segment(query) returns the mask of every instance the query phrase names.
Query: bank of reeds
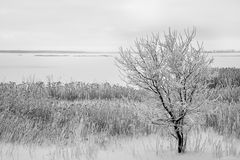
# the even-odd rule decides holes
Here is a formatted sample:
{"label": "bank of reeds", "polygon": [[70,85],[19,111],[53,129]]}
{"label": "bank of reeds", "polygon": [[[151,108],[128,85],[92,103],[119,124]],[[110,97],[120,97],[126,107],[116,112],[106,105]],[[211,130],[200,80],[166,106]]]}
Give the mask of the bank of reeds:
{"label": "bank of reeds", "polygon": [[103,134],[107,136],[129,136],[147,134],[153,133],[154,129],[146,119],[146,118],[139,113],[135,106],[142,108],[147,107],[142,104],[135,102],[124,102],[120,100],[86,100],[77,102],[59,101],[39,97],[35,98],[29,97],[25,97],[25,95],[17,95],[7,94],[8,96],[1,97],[0,116],[0,141],[15,143],[32,143],[36,144],[51,143],[51,144],[58,143],[73,143],[77,140],[85,140],[92,135]]}
{"label": "bank of reeds", "polygon": [[10,83],[0,83],[0,139],[1,141],[17,143],[36,143],[41,144],[45,142],[56,143],[60,142],[67,143],[75,142],[76,137],[83,139],[90,135],[102,133],[111,136],[145,134],[149,134],[153,131],[150,123],[146,121],[146,117],[140,115],[138,109],[142,108],[142,110],[149,111],[143,103],[140,103],[142,95],[136,89],[113,85],[112,87],[109,83],[101,84],[69,83],[70,84],[52,83],[45,84],[41,82],[31,83],[27,83],[17,84],[12,82]]}
{"label": "bank of reeds", "polygon": [[[78,139],[82,140],[87,139],[89,135],[103,134],[107,136],[130,136],[148,134],[156,132],[157,128],[151,124],[150,119],[157,116],[156,110],[152,110],[151,105],[143,102],[144,94],[137,90],[130,88],[105,84],[96,84],[74,83],[64,84],[60,83],[51,83],[45,84],[41,82],[34,83],[24,83],[20,84],[12,83],[0,83],[0,141],[18,143],[35,143],[39,144],[46,143],[73,143]],[[221,134],[233,135],[240,138],[240,106],[239,101],[235,100],[228,101],[223,98],[218,98],[215,102],[209,103],[205,111],[203,119],[203,123],[205,127],[210,127]],[[228,95],[226,99],[234,97],[237,93],[232,95],[232,90],[225,89],[224,92],[217,90],[214,96],[219,95]],[[225,94],[229,91],[231,94]]]}
{"label": "bank of reeds", "polygon": [[211,89],[209,93],[209,100],[216,100],[222,103],[239,103],[240,101],[240,87],[231,87],[230,86],[223,88],[219,88]]}
{"label": "bank of reeds", "polygon": [[204,120],[205,120],[205,127],[212,127],[214,130],[223,135],[230,135],[240,138],[240,103],[229,103],[217,101],[218,102],[213,102],[208,105],[206,109]]}
{"label": "bank of reeds", "polygon": [[0,83],[0,94],[5,92],[13,94],[22,94],[28,96],[33,96],[37,98],[38,96],[48,98],[59,100],[68,100],[72,101],[77,100],[82,100],[86,99],[90,100],[95,99],[106,99],[108,100],[125,98],[129,100],[142,101],[145,93],[143,91],[135,89],[131,87],[126,87],[118,85],[111,85],[108,83],[104,83],[100,84],[96,83],[72,82],[71,83],[51,82],[46,83],[40,82],[24,82],[20,84],[16,84],[15,82],[11,82],[7,83]]}

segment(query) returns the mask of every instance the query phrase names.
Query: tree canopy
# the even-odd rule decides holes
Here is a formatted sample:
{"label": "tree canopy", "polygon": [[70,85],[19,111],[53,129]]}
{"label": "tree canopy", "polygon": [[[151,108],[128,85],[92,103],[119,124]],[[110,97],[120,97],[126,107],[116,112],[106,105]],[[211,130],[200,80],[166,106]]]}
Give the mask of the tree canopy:
{"label": "tree canopy", "polygon": [[201,105],[201,101],[198,99],[205,93],[207,86],[207,81],[209,74],[209,66],[213,60],[208,58],[206,53],[203,52],[203,46],[198,43],[192,44],[196,34],[196,30],[185,30],[184,35],[170,29],[167,33],[166,32],[161,40],[160,34],[153,34],[149,37],[137,39],[133,47],[125,49],[121,48],[120,51],[120,58],[116,58],[120,68],[125,74],[127,82],[149,91],[155,95],[157,99],[161,102],[161,106],[158,107],[164,110],[164,115],[154,122],[156,124],[166,125],[173,128],[173,133],[171,133],[178,141],[178,152],[180,153],[184,152],[186,143],[185,142],[186,136],[184,135],[185,126],[189,126],[190,115],[197,111]]}

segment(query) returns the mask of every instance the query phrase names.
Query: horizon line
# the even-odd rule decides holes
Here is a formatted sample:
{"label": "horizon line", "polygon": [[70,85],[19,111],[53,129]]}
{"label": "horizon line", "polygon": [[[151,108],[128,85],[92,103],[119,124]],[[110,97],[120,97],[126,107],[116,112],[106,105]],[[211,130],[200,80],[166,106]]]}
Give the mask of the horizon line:
{"label": "horizon line", "polygon": [[[77,54],[82,53],[119,53],[119,51],[92,51],[76,50],[41,50],[43,49],[35,50],[30,50],[18,49],[20,50],[16,49],[7,49],[5,50],[0,50],[0,53],[73,53]],[[202,52],[209,53],[240,53],[240,50],[229,49],[227,50],[206,50]]]}
{"label": "horizon line", "polygon": [[28,50],[18,49],[20,50],[16,49],[10,49],[8,50],[0,50],[0,53],[77,53],[75,54],[80,53],[118,53],[118,51],[92,51],[76,50],[41,50],[43,49],[35,50]]}

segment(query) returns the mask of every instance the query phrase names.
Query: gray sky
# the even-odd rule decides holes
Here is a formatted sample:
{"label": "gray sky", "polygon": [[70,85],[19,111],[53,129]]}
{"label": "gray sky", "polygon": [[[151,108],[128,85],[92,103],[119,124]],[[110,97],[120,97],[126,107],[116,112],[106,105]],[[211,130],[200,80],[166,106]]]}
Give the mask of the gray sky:
{"label": "gray sky", "polygon": [[103,51],[117,51],[120,46],[124,46],[131,45],[133,41],[136,37],[143,36],[152,32],[160,32],[167,31],[168,27],[181,31],[185,28],[190,28],[194,26],[197,28],[197,40],[204,42],[205,49],[209,50],[214,49],[235,49],[240,50],[240,0],[0,0],[0,49],[45,49]]}

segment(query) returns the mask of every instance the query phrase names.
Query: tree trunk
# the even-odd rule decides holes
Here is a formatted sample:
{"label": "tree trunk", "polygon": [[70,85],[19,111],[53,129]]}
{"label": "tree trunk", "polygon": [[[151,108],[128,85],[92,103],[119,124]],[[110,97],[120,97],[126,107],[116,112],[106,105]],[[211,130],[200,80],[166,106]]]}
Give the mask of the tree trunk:
{"label": "tree trunk", "polygon": [[178,139],[178,153],[184,153],[185,151],[184,144],[184,140],[183,136],[177,137]]}
{"label": "tree trunk", "polygon": [[181,126],[176,126],[178,125],[174,126],[175,131],[178,143],[178,153],[184,153],[186,148],[186,137],[184,137],[183,131]]}

